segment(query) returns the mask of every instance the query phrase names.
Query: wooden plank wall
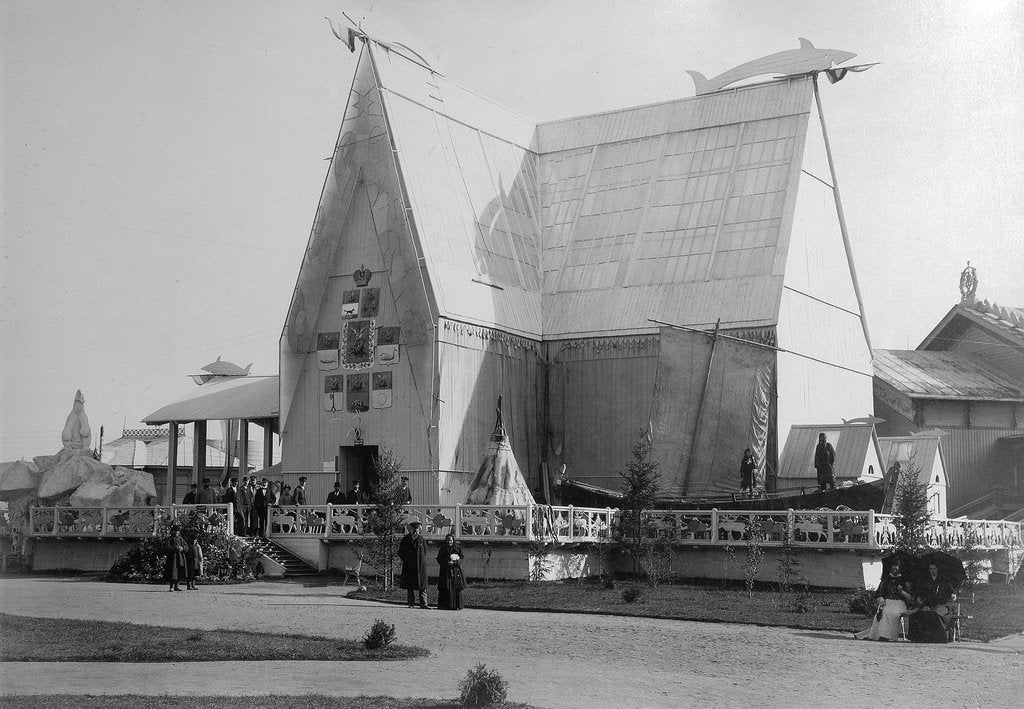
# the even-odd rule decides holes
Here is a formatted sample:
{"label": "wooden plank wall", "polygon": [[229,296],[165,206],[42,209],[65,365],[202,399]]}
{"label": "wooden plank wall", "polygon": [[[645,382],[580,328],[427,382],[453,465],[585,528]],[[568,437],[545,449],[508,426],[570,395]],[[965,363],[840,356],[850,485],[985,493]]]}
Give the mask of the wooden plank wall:
{"label": "wooden plank wall", "polygon": [[[532,487],[538,483],[541,459],[541,372],[538,359],[538,342],[501,332],[442,319],[438,327],[440,380],[438,399],[439,469],[475,473],[494,429],[497,395],[503,396],[503,422],[519,466]],[[461,482],[449,477],[441,486],[449,485],[452,495]]]}
{"label": "wooden plank wall", "polygon": [[551,473],[555,474],[564,462],[569,477],[599,486],[616,489],[620,487],[620,473],[626,470],[640,431],[647,428],[652,410],[658,362],[658,337],[654,335],[557,341],[546,344],[550,365],[549,394],[552,437],[548,462]]}
{"label": "wooden plank wall", "polygon": [[954,510],[990,492],[995,485],[1012,485],[1013,473],[1000,456],[997,439],[1008,435],[1020,434],[1020,430],[1010,429],[966,429],[946,428],[941,444],[948,478],[948,510]]}
{"label": "wooden plank wall", "polygon": [[[352,444],[354,428],[359,427],[365,445],[392,445],[396,455],[409,469],[429,469],[433,467],[427,439],[432,361],[432,344],[410,347],[402,340],[399,364],[391,366],[376,365],[358,370],[338,369],[319,371],[316,350],[309,352],[305,359],[282,444],[282,457],[286,471],[320,471],[327,460],[333,462],[341,444]],[[343,291],[355,288],[352,272],[364,266],[373,272],[369,287],[380,287],[380,305],[375,327],[402,325],[382,260],[365,187],[361,186],[356,193],[352,210],[344,228],[344,238],[337,254],[323,304],[319,311],[315,332],[341,332],[345,321],[341,314]],[[391,407],[356,413],[345,411],[324,411],[323,400],[325,376],[379,372],[393,373],[393,402]],[[423,297],[415,293],[406,297]]]}

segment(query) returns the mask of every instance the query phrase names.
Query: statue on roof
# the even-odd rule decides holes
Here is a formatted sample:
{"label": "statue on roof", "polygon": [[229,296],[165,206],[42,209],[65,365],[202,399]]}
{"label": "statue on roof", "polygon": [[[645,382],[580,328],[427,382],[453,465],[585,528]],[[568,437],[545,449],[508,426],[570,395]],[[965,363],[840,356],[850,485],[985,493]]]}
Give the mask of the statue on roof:
{"label": "statue on roof", "polygon": [[972,304],[975,302],[975,294],[977,289],[978,281],[975,267],[971,267],[969,260],[966,267],[962,272],[960,276],[959,288],[961,293],[961,302]]}
{"label": "statue on roof", "polygon": [[72,409],[67,418],[62,433],[63,450],[88,450],[91,442],[91,429],[84,408],[85,401],[81,390],[77,390],[75,395]]}

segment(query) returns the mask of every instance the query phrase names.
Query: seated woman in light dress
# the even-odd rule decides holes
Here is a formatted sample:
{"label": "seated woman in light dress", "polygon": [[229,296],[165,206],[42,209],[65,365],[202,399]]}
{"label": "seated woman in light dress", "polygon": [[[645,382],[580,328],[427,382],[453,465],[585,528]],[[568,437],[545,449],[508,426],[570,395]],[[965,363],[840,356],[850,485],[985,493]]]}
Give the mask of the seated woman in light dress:
{"label": "seated woman in light dress", "polygon": [[907,602],[912,598],[908,584],[902,577],[899,560],[891,565],[888,577],[883,579],[876,592],[877,610],[870,628],[854,635],[858,639],[893,641],[898,640],[902,634],[901,618],[907,614]]}

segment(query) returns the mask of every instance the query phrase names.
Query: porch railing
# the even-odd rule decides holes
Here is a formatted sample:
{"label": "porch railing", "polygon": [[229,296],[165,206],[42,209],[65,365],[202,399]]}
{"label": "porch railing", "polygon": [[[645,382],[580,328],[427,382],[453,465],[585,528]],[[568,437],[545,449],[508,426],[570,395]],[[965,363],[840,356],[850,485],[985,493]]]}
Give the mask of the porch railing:
{"label": "porch railing", "polygon": [[176,520],[182,520],[195,512],[200,522],[210,529],[218,529],[234,534],[233,504],[151,506],[143,507],[30,507],[28,537],[92,537],[139,538],[165,534],[171,523]]}
{"label": "porch railing", "polygon": [[[744,544],[756,530],[766,546],[781,546],[788,540],[795,547],[863,549],[883,549],[893,546],[896,536],[895,517],[872,512],[811,510],[765,511],[709,510],[654,510],[643,514],[643,533],[647,539],[696,546],[736,546]],[[610,541],[618,531],[619,509],[561,506],[409,505],[399,514],[402,526],[419,520],[425,538],[439,540],[450,534],[460,540],[523,542],[548,541],[562,543]],[[28,535],[36,537],[142,537],[165,533],[171,521],[196,512],[211,527],[234,533],[234,506],[220,504],[119,508],[31,507]],[[309,537],[327,540],[355,540],[367,533],[372,505],[295,505],[270,508],[264,533],[273,538]],[[926,533],[926,542],[935,547],[962,547],[970,543],[981,549],[1024,548],[1024,534],[1021,523],[998,520],[939,519],[931,522]]]}

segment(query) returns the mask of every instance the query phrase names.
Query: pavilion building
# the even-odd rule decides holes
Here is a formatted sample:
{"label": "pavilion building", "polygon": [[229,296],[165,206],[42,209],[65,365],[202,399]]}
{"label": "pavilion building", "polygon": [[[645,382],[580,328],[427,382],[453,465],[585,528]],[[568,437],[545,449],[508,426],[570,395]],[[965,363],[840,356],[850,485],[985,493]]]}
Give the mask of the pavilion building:
{"label": "pavilion building", "polygon": [[362,44],[347,106],[280,341],[280,417],[284,473],[336,471],[343,484],[369,477],[372,454],[387,445],[403,463],[416,503],[460,503],[493,429],[495,399],[503,394],[505,429],[531,487],[543,489],[557,471],[589,484],[616,489],[640,432],[650,432],[666,493],[698,496],[736,490],[742,449],[750,446],[761,459],[760,484],[779,474],[779,443],[791,426],[865,416],[872,411],[871,351],[825,134],[815,71],[666,102],[537,124],[450,81],[409,50],[360,35]]}

